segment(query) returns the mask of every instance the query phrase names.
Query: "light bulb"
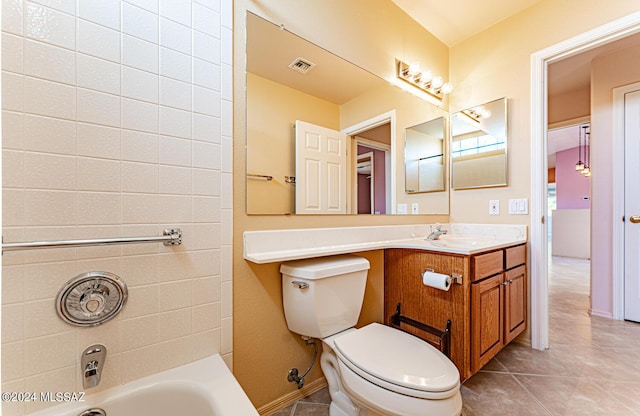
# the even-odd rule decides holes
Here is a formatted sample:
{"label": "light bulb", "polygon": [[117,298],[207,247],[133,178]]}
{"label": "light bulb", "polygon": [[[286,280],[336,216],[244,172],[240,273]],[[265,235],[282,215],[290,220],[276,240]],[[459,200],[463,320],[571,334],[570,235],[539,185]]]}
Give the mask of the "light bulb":
{"label": "light bulb", "polygon": [[417,74],[420,73],[420,63],[416,62],[409,65],[409,73],[412,77],[413,76]]}
{"label": "light bulb", "polygon": [[575,166],[575,170],[580,172],[584,170],[585,166],[583,162],[579,161]]}
{"label": "light bulb", "polygon": [[437,76],[433,78],[432,83],[432,87],[436,89],[440,88],[443,84],[444,83],[442,77],[438,76]]}
{"label": "light bulb", "polygon": [[442,85],[441,92],[444,94],[448,94],[452,91],[453,87],[450,83],[447,82]]}

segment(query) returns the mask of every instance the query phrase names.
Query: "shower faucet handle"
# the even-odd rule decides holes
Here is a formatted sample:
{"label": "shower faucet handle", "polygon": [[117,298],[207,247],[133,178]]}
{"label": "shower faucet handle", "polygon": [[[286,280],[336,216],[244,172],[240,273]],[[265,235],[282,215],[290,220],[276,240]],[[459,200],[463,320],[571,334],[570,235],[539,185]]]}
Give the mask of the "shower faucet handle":
{"label": "shower faucet handle", "polygon": [[107,348],[104,345],[96,344],[88,347],[83,351],[81,358],[81,366],[83,386],[86,389],[92,388],[98,386],[101,378],[101,374],[105,364]]}

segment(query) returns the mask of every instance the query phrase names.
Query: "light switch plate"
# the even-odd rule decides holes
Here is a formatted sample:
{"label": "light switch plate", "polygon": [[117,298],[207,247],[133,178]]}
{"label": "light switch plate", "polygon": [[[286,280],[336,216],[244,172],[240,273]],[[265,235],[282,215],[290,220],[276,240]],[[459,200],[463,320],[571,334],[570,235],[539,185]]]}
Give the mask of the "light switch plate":
{"label": "light switch plate", "polygon": [[499,215],[499,200],[490,200],[489,203],[489,214],[492,215]]}
{"label": "light switch plate", "polygon": [[406,215],[407,213],[407,204],[398,204],[397,207],[397,214],[402,214]]}
{"label": "light switch plate", "polygon": [[411,208],[411,213],[414,214],[419,214],[419,203],[412,203]]}

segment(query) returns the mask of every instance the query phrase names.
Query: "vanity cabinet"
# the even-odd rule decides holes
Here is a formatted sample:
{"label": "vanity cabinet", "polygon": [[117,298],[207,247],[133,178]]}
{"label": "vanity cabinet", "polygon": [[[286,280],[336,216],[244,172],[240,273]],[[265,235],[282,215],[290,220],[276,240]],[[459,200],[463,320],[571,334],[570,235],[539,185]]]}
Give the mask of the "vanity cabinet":
{"label": "vanity cabinet", "polygon": [[[385,249],[385,323],[391,325],[391,316],[396,312],[397,304],[401,304],[402,315],[430,326],[445,330],[447,321],[451,319],[450,334],[450,357],[459,370],[462,380],[469,378],[496,355],[502,348],[525,330],[527,307],[526,244],[514,246],[472,255],[465,255],[410,249]],[[448,275],[457,274],[462,276],[462,281],[452,285],[448,292],[423,285],[421,275],[427,268]],[[432,335],[409,325],[401,324],[400,328],[438,346]]]}

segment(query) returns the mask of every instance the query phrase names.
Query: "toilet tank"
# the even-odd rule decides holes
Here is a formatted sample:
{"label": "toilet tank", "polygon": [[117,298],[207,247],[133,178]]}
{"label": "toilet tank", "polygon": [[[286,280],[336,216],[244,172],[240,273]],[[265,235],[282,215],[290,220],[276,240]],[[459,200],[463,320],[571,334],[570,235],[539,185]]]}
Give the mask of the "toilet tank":
{"label": "toilet tank", "polygon": [[318,258],[283,263],[280,268],[282,274],[283,304],[287,325],[291,331],[301,335],[316,338],[324,338],[354,326],[357,322],[361,309],[363,301],[367,275],[370,265],[367,259],[352,255],[335,256]]}

